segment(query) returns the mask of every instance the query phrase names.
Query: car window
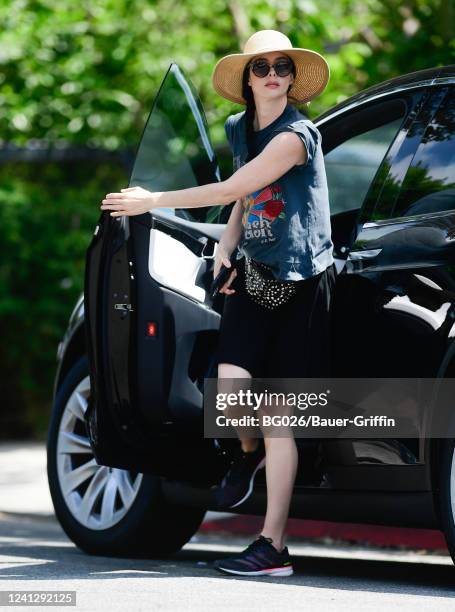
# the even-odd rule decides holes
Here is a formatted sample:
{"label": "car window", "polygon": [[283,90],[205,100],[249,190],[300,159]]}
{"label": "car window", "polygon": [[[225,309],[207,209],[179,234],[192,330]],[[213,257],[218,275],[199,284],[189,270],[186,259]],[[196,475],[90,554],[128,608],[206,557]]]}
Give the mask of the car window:
{"label": "car window", "polygon": [[388,220],[392,215],[405,178],[414,158],[426,129],[433,119],[439,107],[447,92],[448,88],[427,88],[426,93],[416,105],[414,111],[409,114],[399,136],[395,142],[392,151],[388,153],[386,162],[382,165],[382,181],[376,183],[375,197],[371,199],[372,209],[367,220],[376,221]]}
{"label": "car window", "polygon": [[[198,95],[191,83],[177,64],[172,63],[162,83],[145,126],[137,152],[130,179],[130,186],[140,186],[153,192],[180,190],[220,180],[218,164],[210,140],[206,118]],[[197,222],[217,222],[222,206],[207,206],[194,208],[163,208],[157,209],[163,212]]]}
{"label": "car window", "polygon": [[426,128],[416,152],[408,169],[392,213],[391,217],[402,217],[420,214],[443,212],[455,209],[455,87],[448,90],[438,109]]}
{"label": "car window", "polygon": [[344,211],[360,208],[376,173],[390,145],[398,131],[402,122],[402,116],[385,124],[356,135],[350,138],[325,155],[325,164],[328,184],[331,213],[335,214]]}
{"label": "car window", "polygon": [[323,134],[323,147],[328,185],[331,215],[352,210],[363,210],[367,198],[370,199],[370,188],[376,183],[375,179],[404,122],[423,95],[423,91],[417,90],[412,92],[402,92],[363,102],[357,107],[347,109],[340,115],[323,123],[321,127]]}

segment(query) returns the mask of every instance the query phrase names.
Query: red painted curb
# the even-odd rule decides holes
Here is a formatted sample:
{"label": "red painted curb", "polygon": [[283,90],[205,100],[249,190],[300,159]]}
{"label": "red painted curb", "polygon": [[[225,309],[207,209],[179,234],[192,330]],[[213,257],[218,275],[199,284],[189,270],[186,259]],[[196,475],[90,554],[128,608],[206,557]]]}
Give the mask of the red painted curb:
{"label": "red painted curb", "polygon": [[[444,554],[448,552],[446,543],[443,533],[439,530],[391,527],[350,523],[340,523],[324,521],[289,519],[286,532],[288,537],[314,539],[330,538],[360,544],[369,544],[390,547],[403,547],[413,549],[441,550]],[[213,521],[209,521],[202,523],[200,532],[219,532],[235,534],[251,534],[259,533],[263,525],[263,516],[241,515]]]}

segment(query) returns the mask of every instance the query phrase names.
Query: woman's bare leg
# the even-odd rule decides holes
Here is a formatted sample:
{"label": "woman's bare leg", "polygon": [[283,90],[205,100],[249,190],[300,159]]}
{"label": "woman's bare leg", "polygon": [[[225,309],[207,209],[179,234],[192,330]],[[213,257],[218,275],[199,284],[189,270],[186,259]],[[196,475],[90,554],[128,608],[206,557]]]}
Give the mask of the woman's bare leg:
{"label": "woman's bare leg", "polygon": [[[281,551],[284,545],[285,532],[298,464],[298,454],[295,440],[290,430],[289,435],[285,437],[271,437],[264,435],[266,458],[267,507],[262,535],[272,538],[276,550]],[[251,379],[251,374],[245,369],[230,363],[219,363],[218,368],[218,392],[230,391],[231,387],[224,389],[222,378],[238,378]],[[249,452],[255,450],[258,444],[258,438],[239,437],[243,452]],[[288,408],[282,406],[278,414],[289,414]],[[259,408],[264,414],[264,408]]]}
{"label": "woman's bare leg", "polygon": [[295,439],[291,437],[282,437],[276,438],[264,437],[266,454],[267,509],[261,534],[273,539],[273,544],[279,552],[284,546],[284,540],[285,532],[298,464],[298,454]]}
{"label": "woman's bare leg", "polygon": [[[298,453],[292,428],[281,425],[279,429],[279,437],[274,436],[273,427],[262,427],[266,453],[267,508],[263,528],[261,532],[264,536],[272,538],[273,544],[278,551],[282,551],[284,544],[285,532],[298,464]],[[293,408],[286,406],[283,400],[278,399],[272,409],[263,404],[259,407],[260,417],[267,414],[273,414],[281,416],[290,416]]]}
{"label": "woman's bare leg", "polygon": [[[220,393],[232,390],[230,386],[226,389],[222,379],[243,378],[247,379],[245,386],[248,388],[252,377],[249,371],[239,366],[228,363],[218,363],[218,380],[217,391]],[[242,450],[245,452],[255,451],[258,446],[258,439],[254,437],[243,437],[239,435]]]}

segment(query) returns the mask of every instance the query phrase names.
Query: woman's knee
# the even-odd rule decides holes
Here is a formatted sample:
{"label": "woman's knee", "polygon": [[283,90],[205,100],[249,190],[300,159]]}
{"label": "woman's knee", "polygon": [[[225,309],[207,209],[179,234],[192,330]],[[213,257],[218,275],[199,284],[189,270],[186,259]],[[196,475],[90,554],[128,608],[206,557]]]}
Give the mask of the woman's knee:
{"label": "woman's knee", "polygon": [[246,369],[237,365],[228,363],[218,363],[218,375],[217,384],[218,392],[223,393],[233,393],[241,389],[247,389],[251,387],[251,373]]}
{"label": "woman's knee", "polygon": [[[218,393],[229,394],[237,394],[241,391],[245,391],[251,388],[252,375],[246,368],[229,363],[218,363]],[[227,405],[224,411],[225,415],[230,418],[237,418],[249,413],[248,409],[243,403],[239,402],[238,404]]]}
{"label": "woman's knee", "polygon": [[218,379],[227,378],[251,378],[252,376],[250,372],[246,369],[242,367],[235,364],[227,363],[218,363]]}

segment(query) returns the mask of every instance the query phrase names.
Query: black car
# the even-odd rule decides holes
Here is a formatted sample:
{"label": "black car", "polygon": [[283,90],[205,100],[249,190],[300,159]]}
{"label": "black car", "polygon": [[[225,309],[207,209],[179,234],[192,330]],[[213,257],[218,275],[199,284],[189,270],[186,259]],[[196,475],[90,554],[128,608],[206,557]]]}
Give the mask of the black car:
{"label": "black car", "polygon": [[[203,437],[204,379],[218,376],[214,356],[224,297],[209,298],[215,251],[233,205],[189,209],[159,209],[133,217],[114,217],[102,212],[87,253],[85,289],[73,310],[65,336],[59,346],[53,410],[48,434],[48,478],[56,514],[67,535],[85,552],[108,555],[167,555],[179,550],[197,531],[207,510],[216,510],[212,487],[221,481],[238,441]],[[333,377],[453,377],[455,363],[455,64],[411,73],[368,88],[313,119],[321,133],[329,187],[332,227],[337,276],[333,305]],[[444,532],[450,552],[455,560],[455,471],[454,438],[431,438],[422,426],[416,438],[314,440],[298,438],[299,464],[290,516],[311,519],[439,529]],[[209,136],[206,118],[196,91],[177,64],[172,62],[156,97],[137,151],[129,185],[157,191],[179,189],[221,180],[219,167]],[[266,503],[265,475],[259,471],[252,496],[233,510],[246,514],[264,514]]]}

